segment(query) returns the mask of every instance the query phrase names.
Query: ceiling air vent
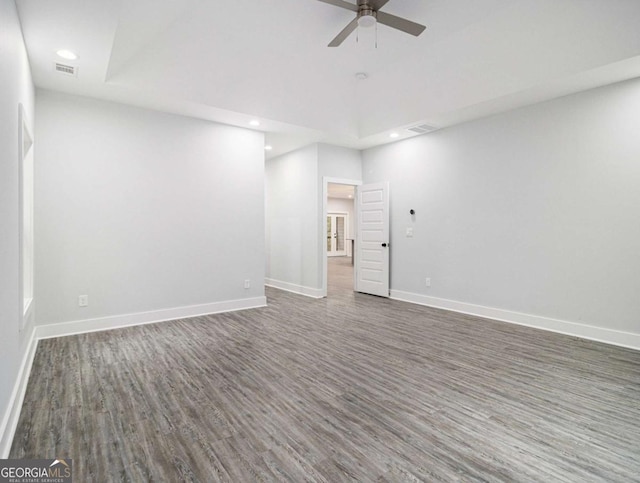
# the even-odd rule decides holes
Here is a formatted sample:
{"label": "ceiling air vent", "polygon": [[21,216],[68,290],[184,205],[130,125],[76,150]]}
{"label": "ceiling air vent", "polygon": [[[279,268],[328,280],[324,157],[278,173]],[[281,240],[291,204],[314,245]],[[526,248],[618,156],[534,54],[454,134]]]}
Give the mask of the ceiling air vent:
{"label": "ceiling air vent", "polygon": [[54,67],[56,72],[66,75],[71,76],[77,76],[77,67],[69,65],[56,62]]}
{"label": "ceiling air vent", "polygon": [[421,124],[421,125],[414,126],[410,128],[408,128],[408,130],[415,133],[422,134],[433,131],[437,129],[436,127],[425,124]]}

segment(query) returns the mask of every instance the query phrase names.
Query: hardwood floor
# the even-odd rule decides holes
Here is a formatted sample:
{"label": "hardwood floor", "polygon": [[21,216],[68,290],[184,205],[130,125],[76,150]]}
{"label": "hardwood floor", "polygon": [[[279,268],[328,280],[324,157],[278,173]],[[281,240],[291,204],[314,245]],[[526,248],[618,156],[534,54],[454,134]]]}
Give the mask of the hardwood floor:
{"label": "hardwood floor", "polygon": [[338,297],[342,298],[346,297],[348,298],[353,296],[354,281],[353,274],[353,269],[351,257],[328,257],[327,292],[327,296],[333,298]]}
{"label": "hardwood floor", "polygon": [[316,300],[273,289],[267,291],[269,306],[265,308],[47,340],[39,344],[12,450],[11,458],[73,457],[76,481],[383,481],[640,481],[640,352],[512,325],[350,292],[345,259],[330,262],[329,298]]}

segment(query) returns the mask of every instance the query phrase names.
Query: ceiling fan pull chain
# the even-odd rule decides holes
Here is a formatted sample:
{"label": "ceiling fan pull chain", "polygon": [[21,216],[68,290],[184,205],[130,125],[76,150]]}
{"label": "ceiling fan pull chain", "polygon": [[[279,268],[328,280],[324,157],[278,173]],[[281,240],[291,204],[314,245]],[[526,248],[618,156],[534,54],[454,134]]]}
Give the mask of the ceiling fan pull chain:
{"label": "ceiling fan pull chain", "polygon": [[378,24],[376,21],[375,26],[375,48],[377,51],[378,45]]}

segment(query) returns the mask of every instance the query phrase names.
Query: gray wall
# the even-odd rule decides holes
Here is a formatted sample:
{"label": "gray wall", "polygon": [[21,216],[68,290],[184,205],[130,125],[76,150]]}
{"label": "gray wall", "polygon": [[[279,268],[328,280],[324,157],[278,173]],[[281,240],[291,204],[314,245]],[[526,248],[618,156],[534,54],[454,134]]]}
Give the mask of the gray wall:
{"label": "gray wall", "polygon": [[[262,133],[205,121],[46,91],[38,91],[36,138],[40,146],[36,162],[36,296],[38,303],[37,324],[45,324],[129,314],[264,296],[264,154]],[[78,307],[78,295],[89,295],[89,307]],[[242,288],[245,278],[253,281],[250,289]]]}
{"label": "gray wall", "polygon": [[[395,290],[637,333],[640,329],[640,139],[640,79],[535,105],[363,152],[363,174],[365,182],[391,181],[391,287]],[[413,239],[405,236],[407,226],[414,229]],[[432,287],[427,288],[424,277],[431,277]],[[415,219],[410,218],[409,209],[416,209]]]}
{"label": "gray wall", "polygon": [[14,387],[33,327],[30,322],[20,331],[22,312],[22,300],[20,270],[20,195],[18,139],[18,105],[22,102],[33,133],[34,111],[34,89],[21,30],[14,1],[0,1],[0,96],[0,304],[0,457],[4,457],[9,441],[5,440],[12,391]]}

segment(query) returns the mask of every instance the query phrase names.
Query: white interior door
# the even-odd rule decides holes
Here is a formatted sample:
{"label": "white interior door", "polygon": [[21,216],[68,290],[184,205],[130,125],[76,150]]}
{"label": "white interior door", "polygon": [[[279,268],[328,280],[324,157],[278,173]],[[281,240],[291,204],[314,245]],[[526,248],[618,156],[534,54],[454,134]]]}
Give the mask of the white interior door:
{"label": "white interior door", "polygon": [[356,216],[357,222],[356,249],[356,291],[385,297],[389,297],[389,183],[377,183],[358,186],[357,191]]}
{"label": "white interior door", "polygon": [[327,256],[346,256],[346,238],[347,218],[347,214],[339,214],[329,213],[327,216]]}

